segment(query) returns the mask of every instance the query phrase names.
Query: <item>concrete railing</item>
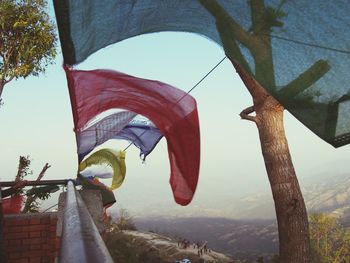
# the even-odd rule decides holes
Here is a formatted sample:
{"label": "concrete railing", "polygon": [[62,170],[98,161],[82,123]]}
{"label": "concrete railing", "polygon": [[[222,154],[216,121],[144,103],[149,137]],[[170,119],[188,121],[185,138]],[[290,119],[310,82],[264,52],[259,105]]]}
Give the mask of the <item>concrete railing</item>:
{"label": "concrete railing", "polygon": [[59,258],[59,262],[70,263],[82,262],[101,263],[113,262],[113,261],[97,228],[81,196],[76,190],[73,181],[68,181],[67,186],[67,190],[64,213],[63,220],[63,225],[60,249]]}

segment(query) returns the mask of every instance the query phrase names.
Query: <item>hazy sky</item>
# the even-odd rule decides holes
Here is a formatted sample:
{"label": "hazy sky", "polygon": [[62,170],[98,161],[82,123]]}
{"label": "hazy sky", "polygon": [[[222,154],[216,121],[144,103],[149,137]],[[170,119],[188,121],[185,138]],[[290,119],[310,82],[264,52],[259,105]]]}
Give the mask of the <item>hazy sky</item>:
{"label": "hazy sky", "polygon": [[[126,157],[127,173],[125,181],[121,188],[115,191],[119,205],[128,208],[134,215],[142,215],[146,208],[150,211],[163,208],[162,212],[179,216],[194,211],[200,216],[202,211],[213,209],[224,200],[228,204],[237,202],[241,196],[269,192],[269,186],[260,148],[257,131],[255,124],[240,119],[239,114],[242,109],[252,105],[251,99],[229,61],[226,60],[190,94],[197,99],[201,132],[201,163],[199,183],[193,202],[187,207],[183,208],[175,204],[168,181],[170,172],[165,138],[160,142],[156,148],[148,157],[144,165],[138,156],[140,152],[133,146],[128,149]],[[19,155],[31,155],[34,180],[46,161],[53,165],[46,173],[45,179],[75,178],[77,169],[77,158],[72,116],[65,75],[61,65],[63,61],[59,45],[59,54],[54,64],[49,67],[44,75],[13,81],[5,87],[2,98],[5,104],[0,108],[0,121],[1,125],[0,140],[0,180],[12,180],[16,174]],[[91,56],[76,68],[83,69],[114,69],[134,76],[162,81],[186,91],[193,87],[224,55],[222,48],[208,39],[190,33],[157,33],[133,38],[103,49]],[[317,137],[286,111],[285,123],[286,131],[293,160],[301,185],[306,178],[319,174],[331,175],[342,172],[349,173],[350,145],[336,149]],[[114,141],[107,146],[123,150],[128,142]]]}

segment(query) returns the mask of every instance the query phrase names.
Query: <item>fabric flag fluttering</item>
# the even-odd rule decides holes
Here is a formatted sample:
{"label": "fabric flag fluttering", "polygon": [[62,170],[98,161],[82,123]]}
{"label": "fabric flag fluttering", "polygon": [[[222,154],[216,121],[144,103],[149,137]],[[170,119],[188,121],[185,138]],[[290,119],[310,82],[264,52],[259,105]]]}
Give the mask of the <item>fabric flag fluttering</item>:
{"label": "fabric flag fluttering", "polygon": [[96,147],[111,139],[121,139],[128,140],[141,150],[140,156],[145,160],[146,156],[152,151],[163,135],[161,133],[150,121],[139,118],[136,113],[129,111],[118,111],[120,112],[113,113],[99,120],[98,118],[90,125],[77,132],[77,141],[79,161],[82,161],[87,154],[88,154]]}
{"label": "fabric flag fluttering", "polygon": [[148,154],[150,154],[160,140],[163,136],[159,129],[154,126],[154,124],[149,121],[144,121],[140,120],[136,117],[117,134],[114,138],[119,139],[124,139],[129,141],[133,143],[136,147],[140,149],[140,156],[144,162]]}
{"label": "fabric flag fluttering", "polygon": [[164,0],[141,1],[127,0],[104,0],[87,2],[82,0],[54,0],[57,21],[65,63],[72,65],[82,62],[91,54],[104,47],[131,37],[147,33],[166,31],[179,31],[196,33],[207,37],[224,46],[227,55],[236,61],[291,113],[308,128],[321,138],[336,147],[350,143],[350,74],[348,74],[350,66],[350,15],[349,17],[350,1],[309,0],[287,1],[263,0],[259,1],[233,0],[191,0],[186,1]]}
{"label": "fabric flag fluttering", "polygon": [[[120,187],[123,182],[125,178],[126,173],[125,158],[125,151],[121,151],[117,152],[111,149],[102,149],[92,154],[80,163],[79,168],[79,172],[80,172],[93,165],[101,164],[105,164],[109,165],[112,169],[113,173],[112,178],[112,182],[110,190],[114,190]],[[99,177],[98,174],[94,174],[95,177]]]}
{"label": "fabric flag fluttering", "polygon": [[88,125],[87,127],[82,129],[77,132],[77,141],[79,162],[81,162],[85,156],[91,152],[94,148],[113,138],[138,114],[128,111],[119,111],[121,112],[114,113],[105,117],[100,120],[96,120],[92,125]]}
{"label": "fabric flag fluttering", "polygon": [[90,71],[76,70],[65,67],[71,99],[75,129],[77,136],[82,132],[89,121],[100,114],[111,109],[123,109],[143,115],[151,121],[167,139],[168,151],[171,171],[170,182],[176,202],[182,205],[186,205],[192,200],[197,184],[199,172],[200,156],[200,140],[199,123],[196,102],[194,98],[183,91],[161,82],[138,78],[114,71],[108,70],[94,70]]}

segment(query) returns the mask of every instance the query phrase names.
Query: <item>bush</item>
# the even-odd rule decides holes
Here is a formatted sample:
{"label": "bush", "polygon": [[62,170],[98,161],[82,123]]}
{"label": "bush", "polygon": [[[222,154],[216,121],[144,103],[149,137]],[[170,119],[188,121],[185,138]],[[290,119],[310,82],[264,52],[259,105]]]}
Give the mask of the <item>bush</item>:
{"label": "bush", "polygon": [[107,224],[107,231],[110,232],[114,231],[131,230],[137,230],[137,229],[132,217],[131,217],[126,209],[122,208],[121,208],[119,212],[119,214],[116,220],[113,223],[113,219],[110,217],[108,217]]}
{"label": "bush", "polygon": [[330,262],[335,263],[343,263],[350,262],[350,229],[345,228],[340,224],[338,219],[330,215],[323,213],[318,214],[314,214],[310,215],[310,238],[312,253],[312,262],[322,263],[326,263]]}

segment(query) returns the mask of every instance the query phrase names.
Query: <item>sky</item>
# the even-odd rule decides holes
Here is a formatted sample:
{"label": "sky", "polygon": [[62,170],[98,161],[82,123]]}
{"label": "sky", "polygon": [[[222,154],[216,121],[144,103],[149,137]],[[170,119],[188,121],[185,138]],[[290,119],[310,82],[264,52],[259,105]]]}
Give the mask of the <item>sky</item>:
{"label": "sky", "polygon": [[[163,216],[206,215],[218,214],[218,208],[223,210],[246,196],[270,192],[268,181],[261,152],[257,129],[253,123],[240,119],[239,114],[244,108],[252,105],[251,98],[229,61],[225,60],[219,67],[190,93],[197,101],[201,133],[201,163],[198,187],[192,203],[186,207],[181,207],[174,202],[169,182],[169,164],[165,138],[160,142],[156,148],[147,158],[145,164],[140,160],[138,148],[132,146],[127,150],[126,159],[127,172],[124,184],[114,192],[118,201],[113,209],[121,207],[127,208],[133,216],[165,215]],[[66,80],[62,65],[62,54],[58,43],[58,55],[53,64],[48,67],[45,73],[39,76],[16,80],[6,85],[2,96],[4,104],[0,109],[0,165],[1,169],[0,180],[5,181],[13,180],[16,174],[20,155],[31,155],[33,175],[27,179],[35,179],[46,162],[53,166],[46,171],[45,180],[56,179],[75,178],[78,164],[71,108]],[[187,33],[155,33],[126,40],[98,51],[76,67],[80,69],[114,69],[138,77],[162,81],[185,91],[189,90],[216,64],[225,56],[222,48],[215,43],[198,35]],[[316,136],[286,111],[285,118],[285,128],[293,161],[301,186],[311,177],[316,177],[321,174],[330,177],[340,173],[346,173],[350,176],[349,158],[350,154],[350,145],[336,149]],[[115,141],[107,142],[107,147],[123,150],[129,142]],[[56,203],[55,197],[45,205]]]}

